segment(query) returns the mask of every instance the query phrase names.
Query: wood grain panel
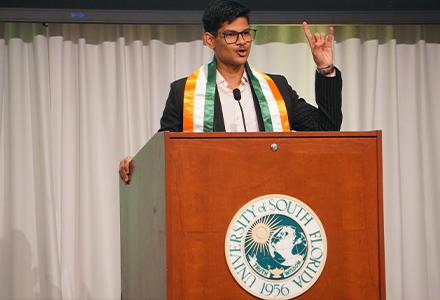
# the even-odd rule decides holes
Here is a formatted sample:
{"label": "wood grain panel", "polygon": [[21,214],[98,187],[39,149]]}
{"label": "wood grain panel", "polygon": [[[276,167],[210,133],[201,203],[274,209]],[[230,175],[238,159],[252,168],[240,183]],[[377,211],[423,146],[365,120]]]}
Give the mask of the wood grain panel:
{"label": "wood grain panel", "polygon": [[[266,194],[285,194],[299,199],[313,209],[320,219],[326,232],[328,241],[328,253],[326,265],[319,279],[311,289],[296,299],[385,299],[383,240],[381,145],[376,132],[366,133],[304,133],[270,134],[265,133],[247,134],[196,134],[166,133],[166,200],[167,238],[167,299],[255,299],[235,282],[226,264],[224,250],[224,239],[230,222],[237,211],[248,201]],[[270,147],[275,142],[279,149],[274,153]]]}

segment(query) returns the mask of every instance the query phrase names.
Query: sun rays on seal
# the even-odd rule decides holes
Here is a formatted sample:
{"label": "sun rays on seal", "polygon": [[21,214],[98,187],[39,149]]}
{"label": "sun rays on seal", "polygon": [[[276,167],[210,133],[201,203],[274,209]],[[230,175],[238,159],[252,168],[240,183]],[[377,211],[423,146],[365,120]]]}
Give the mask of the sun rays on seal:
{"label": "sun rays on seal", "polygon": [[269,253],[269,240],[272,234],[279,226],[278,226],[281,222],[281,220],[278,220],[275,215],[267,215],[257,220],[257,221],[252,224],[248,231],[246,235],[245,241],[246,249],[246,254],[252,251],[263,252],[264,254]]}

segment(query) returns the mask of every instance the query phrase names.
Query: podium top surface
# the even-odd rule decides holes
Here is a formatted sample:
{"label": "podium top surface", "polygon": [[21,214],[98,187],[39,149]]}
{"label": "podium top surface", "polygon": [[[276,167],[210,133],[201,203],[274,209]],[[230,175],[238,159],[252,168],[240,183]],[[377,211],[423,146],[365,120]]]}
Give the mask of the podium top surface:
{"label": "podium top surface", "polygon": [[334,131],[313,131],[291,132],[227,132],[229,133],[221,132],[198,133],[178,132],[164,132],[166,137],[172,139],[184,139],[201,138],[205,139],[210,138],[305,138],[309,137],[314,138],[327,138],[350,137],[376,137],[381,135],[381,130],[375,131],[340,131],[342,132]]}

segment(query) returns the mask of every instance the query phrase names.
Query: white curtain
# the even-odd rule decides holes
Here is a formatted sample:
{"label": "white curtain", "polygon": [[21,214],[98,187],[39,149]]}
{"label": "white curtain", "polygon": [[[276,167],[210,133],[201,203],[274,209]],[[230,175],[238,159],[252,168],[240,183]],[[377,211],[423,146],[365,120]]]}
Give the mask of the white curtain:
{"label": "white curtain", "polygon": [[[0,299],[120,299],[119,209],[118,164],[122,157],[135,154],[157,129],[171,81],[187,75],[212,58],[212,52],[202,42],[203,30],[201,26],[118,25],[30,24],[0,24]],[[420,26],[335,26],[335,64],[343,73],[343,130],[383,130],[384,203],[387,299],[438,299],[440,294],[440,203],[440,188],[438,182],[440,171],[440,118],[436,115],[440,110],[440,82],[438,78],[440,67],[440,25]],[[301,26],[258,26],[257,40],[253,44],[250,63],[263,72],[284,74],[299,94],[314,104],[314,64]],[[326,26],[311,26],[311,31],[329,31]]]}

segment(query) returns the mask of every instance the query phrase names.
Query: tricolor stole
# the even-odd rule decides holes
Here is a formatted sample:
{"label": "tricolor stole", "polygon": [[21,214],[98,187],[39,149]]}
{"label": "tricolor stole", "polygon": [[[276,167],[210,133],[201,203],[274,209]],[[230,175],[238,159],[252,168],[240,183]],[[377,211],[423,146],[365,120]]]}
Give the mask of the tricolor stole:
{"label": "tricolor stole", "polygon": [[[187,78],[184,92],[183,115],[183,132],[213,132],[215,92],[216,84],[216,59],[214,55],[213,60],[209,63],[202,66]],[[287,112],[284,101],[276,85],[270,77],[252,67],[246,62],[245,67],[250,80],[257,97],[261,109],[265,131],[272,132],[290,131],[290,129]]]}

